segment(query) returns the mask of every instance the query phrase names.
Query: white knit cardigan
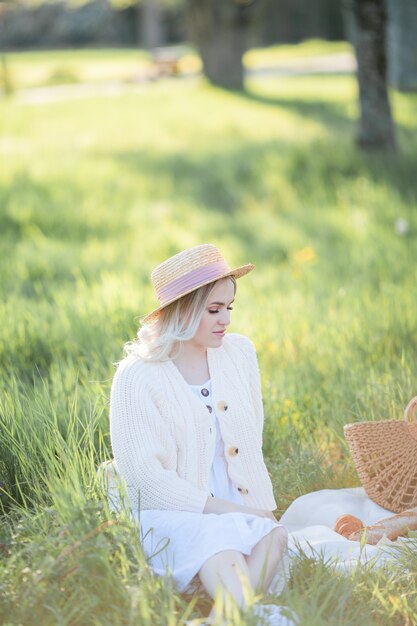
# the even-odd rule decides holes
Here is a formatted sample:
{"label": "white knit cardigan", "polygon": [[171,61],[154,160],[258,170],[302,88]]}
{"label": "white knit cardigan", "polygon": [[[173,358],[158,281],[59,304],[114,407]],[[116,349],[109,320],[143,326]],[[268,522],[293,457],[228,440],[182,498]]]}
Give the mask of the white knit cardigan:
{"label": "white knit cardigan", "polygon": [[[215,434],[210,414],[202,402],[196,397],[172,360],[161,362],[146,362],[131,354],[120,362],[112,383],[110,402],[110,428],[111,442],[118,472],[126,485],[130,505],[134,508],[202,512],[207,501],[209,476],[215,443]],[[207,349],[213,403],[216,407],[231,481],[239,489],[247,506],[268,510],[276,509],[271,481],[264,463],[262,449],[263,411],[259,370],[254,346],[250,340],[238,334],[226,334],[221,347]]]}

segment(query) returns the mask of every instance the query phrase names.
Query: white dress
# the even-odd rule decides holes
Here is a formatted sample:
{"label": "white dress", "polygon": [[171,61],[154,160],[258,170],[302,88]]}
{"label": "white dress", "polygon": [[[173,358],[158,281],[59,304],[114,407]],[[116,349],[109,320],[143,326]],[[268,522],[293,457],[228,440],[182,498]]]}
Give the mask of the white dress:
{"label": "white dress", "polygon": [[[281,525],[271,519],[243,513],[210,514],[171,510],[143,510],[134,515],[140,524],[140,534],[143,549],[154,572],[158,575],[172,575],[180,592],[195,590],[197,580],[193,580],[203,564],[213,555],[225,550],[236,550],[246,555],[250,554],[254,546],[273,529]],[[228,478],[224,447],[216,414],[211,398],[211,381],[201,385],[190,385],[191,389],[206,405],[213,419],[213,426],[217,432],[215,451],[209,479],[208,494],[223,499],[242,504],[243,498]]]}

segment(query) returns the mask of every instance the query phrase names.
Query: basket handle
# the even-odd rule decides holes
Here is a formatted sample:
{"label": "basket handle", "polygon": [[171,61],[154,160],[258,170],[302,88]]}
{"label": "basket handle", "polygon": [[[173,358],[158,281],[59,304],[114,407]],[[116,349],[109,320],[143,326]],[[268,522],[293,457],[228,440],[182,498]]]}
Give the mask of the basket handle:
{"label": "basket handle", "polygon": [[414,396],[407,405],[404,412],[404,420],[409,421],[411,421],[416,419],[417,402],[417,396]]}

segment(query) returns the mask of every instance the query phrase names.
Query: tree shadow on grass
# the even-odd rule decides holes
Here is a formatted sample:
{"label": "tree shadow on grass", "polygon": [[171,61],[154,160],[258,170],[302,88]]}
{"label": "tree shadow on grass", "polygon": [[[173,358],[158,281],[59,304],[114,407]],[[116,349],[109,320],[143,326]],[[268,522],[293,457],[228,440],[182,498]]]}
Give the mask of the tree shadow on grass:
{"label": "tree shadow on grass", "polygon": [[247,203],[272,206],[276,206],[277,212],[287,210],[288,195],[282,187],[287,186],[293,190],[293,196],[300,205],[314,203],[316,198],[321,198],[325,195],[326,205],[338,204],[340,187],[365,179],[375,186],[382,186],[389,192],[394,192],[404,203],[415,203],[417,196],[415,173],[417,169],[417,141],[411,137],[404,138],[406,150],[395,156],[359,152],[348,135],[303,143],[299,141],[271,140],[262,142],[248,141],[237,139],[232,147],[213,142],[213,148],[203,151],[187,151],[164,153],[135,150],[112,153],[107,156],[150,180],[155,180],[155,195],[172,188],[172,193],[188,202],[211,212],[236,218]]}
{"label": "tree shadow on grass", "polygon": [[104,240],[117,234],[121,235],[127,230],[127,226],[119,220],[109,211],[105,214],[103,209],[99,215],[91,214],[87,207],[82,206],[87,196],[85,189],[72,179],[61,178],[49,179],[41,181],[29,170],[21,170],[16,172],[7,186],[0,187],[0,232],[4,243],[6,239],[13,243],[30,237],[30,230],[34,233],[38,232],[47,237],[64,240],[68,239],[82,243],[93,237]]}
{"label": "tree shadow on grass", "polygon": [[276,108],[288,109],[302,118],[313,119],[329,129],[332,133],[353,135],[355,127],[355,121],[346,116],[346,104],[331,103],[327,101],[307,100],[303,99],[269,96],[247,90],[240,93],[241,97],[246,100]]}
{"label": "tree shadow on grass", "polygon": [[[367,195],[361,196],[359,181],[367,178],[376,187],[381,186],[381,194],[390,199],[390,191],[394,191],[404,203],[413,202],[415,197],[415,169],[404,156],[396,160],[359,154],[350,142],[345,138],[308,143],[295,143],[283,141],[266,141],[262,143],[239,141],[226,149],[215,142],[212,151],[161,153],[142,150],[111,153],[104,157],[116,159],[120,165],[148,181],[147,194],[157,202],[176,197],[171,209],[179,221],[189,219],[176,212],[182,204],[208,221],[207,231],[214,237],[221,237],[228,232],[245,248],[251,251],[256,262],[280,264],[289,258],[294,241],[320,241],[331,249],[345,249],[347,255],[352,243],[352,231],[346,230],[344,219],[330,218],[331,213],[339,211],[341,187],[346,190],[348,203],[351,196],[353,203],[362,202],[364,210],[377,211],[377,205],[366,207]],[[385,212],[379,221],[386,220],[388,229],[392,230],[392,213]]]}
{"label": "tree shadow on grass", "polygon": [[[303,118],[311,118],[326,127],[334,133],[345,133],[353,139],[355,130],[359,115],[358,103],[355,103],[356,112],[354,118],[350,117],[348,113],[348,107],[352,104],[349,102],[330,102],[327,100],[319,100],[315,99],[311,100],[289,97],[278,97],[274,95],[268,95],[247,89],[239,93],[240,97],[246,100],[275,108],[287,109]],[[410,128],[394,120],[396,127],[400,134],[405,133],[409,133]]]}

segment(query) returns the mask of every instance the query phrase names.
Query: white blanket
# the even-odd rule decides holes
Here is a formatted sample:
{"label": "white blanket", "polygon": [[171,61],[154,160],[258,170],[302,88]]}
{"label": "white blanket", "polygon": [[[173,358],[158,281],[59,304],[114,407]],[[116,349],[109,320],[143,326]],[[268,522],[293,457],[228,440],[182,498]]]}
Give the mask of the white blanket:
{"label": "white blanket", "polygon": [[323,558],[326,562],[333,563],[337,569],[346,570],[366,562],[376,565],[381,565],[389,559],[395,559],[397,552],[393,547],[405,543],[411,542],[417,546],[413,540],[402,539],[392,542],[385,537],[375,546],[366,545],[361,547],[359,542],[350,541],[332,530],[336,519],[343,514],[350,514],[360,518],[365,525],[369,525],[394,514],[379,506],[368,498],[363,488],[347,488],[349,489],[323,490],[310,493],[300,497],[293,502],[281,518],[281,522],[286,526],[289,532],[289,545],[290,555],[295,555],[301,552],[312,558]]}

